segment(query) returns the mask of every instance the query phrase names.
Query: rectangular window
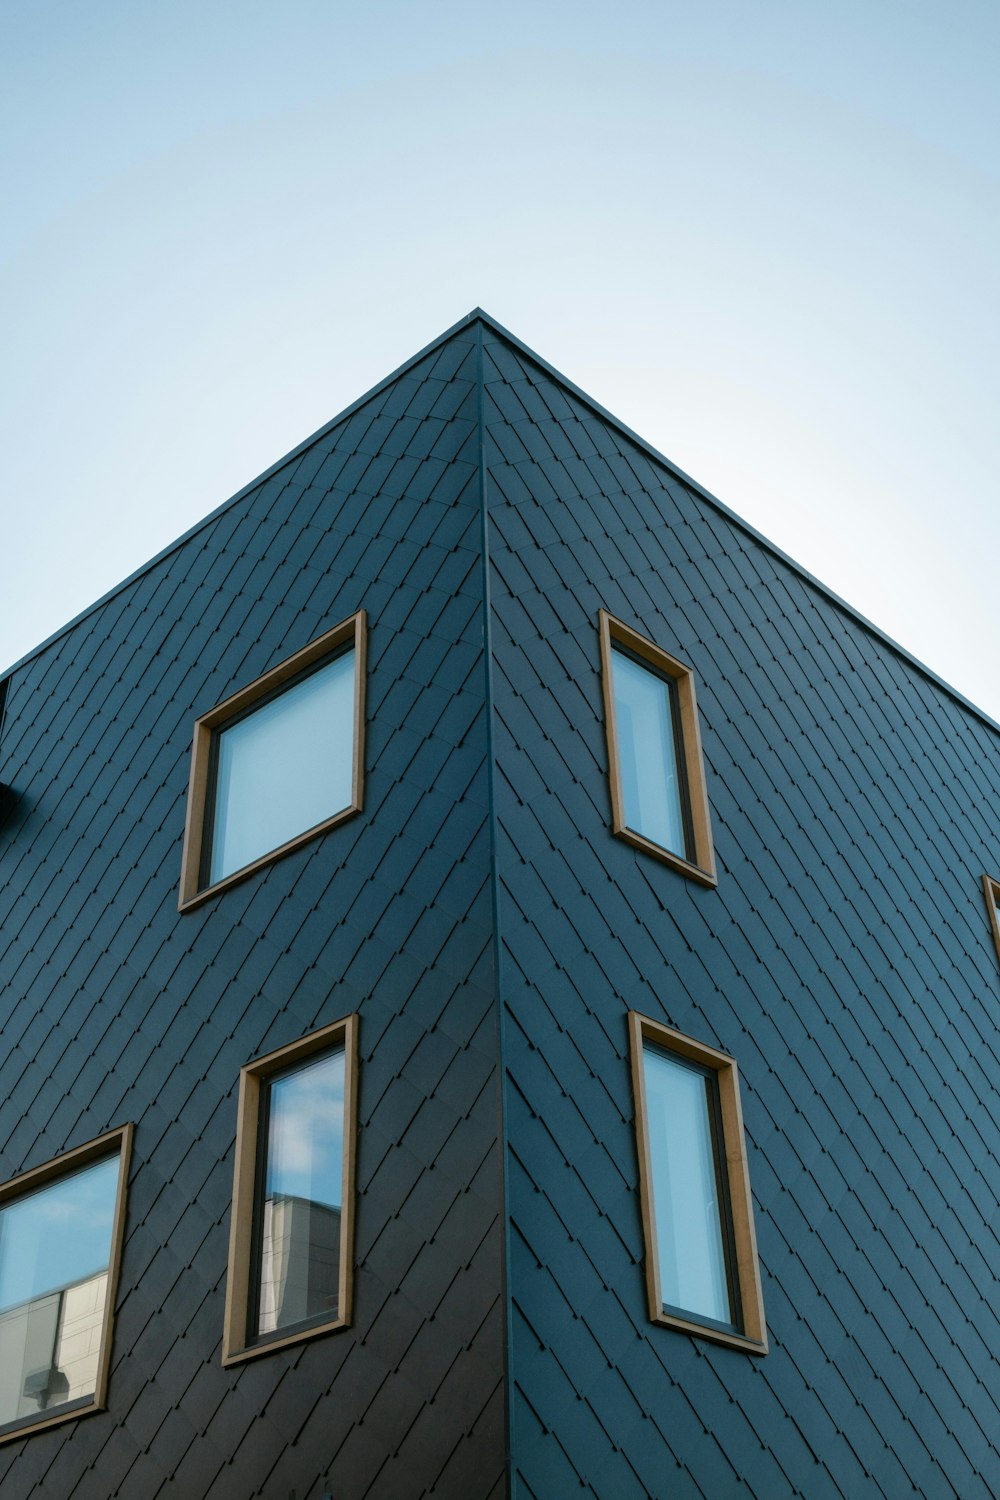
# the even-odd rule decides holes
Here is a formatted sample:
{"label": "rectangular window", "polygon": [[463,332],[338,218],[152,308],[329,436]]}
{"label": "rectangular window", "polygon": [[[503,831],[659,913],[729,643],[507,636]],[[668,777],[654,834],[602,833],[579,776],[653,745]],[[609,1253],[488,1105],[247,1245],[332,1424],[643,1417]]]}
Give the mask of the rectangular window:
{"label": "rectangular window", "polygon": [[1000,882],[985,874],[982,878],[985,899],[998,960],[1000,960]]}
{"label": "rectangular window", "polygon": [[361,810],[362,791],[365,665],[365,618],[363,610],[198,719],[195,727],[179,908],[183,911]]}
{"label": "rectangular window", "polygon": [[717,884],[693,676],[689,668],[602,610],[599,617],[613,825],[616,834],[703,884]]}
{"label": "rectangular window", "polygon": [[127,1125],[0,1187],[0,1441],[104,1408],[110,1355],[112,1321],[124,1223],[125,1194],[132,1129]]}
{"label": "rectangular window", "polygon": [[626,826],[663,847],[691,860],[693,848],[679,733],[676,682],[651,671],[623,651],[612,648],[611,658],[623,812]]}
{"label": "rectangular window", "polygon": [[657,1322],[760,1354],[767,1346],[736,1066],[733,1058],[636,1013],[629,1014],[650,1317]]}
{"label": "rectangular window", "polygon": [[242,1070],[240,1094],[223,1361],[227,1364],[348,1325],[351,1311],[357,1017],[351,1016],[254,1062]]}

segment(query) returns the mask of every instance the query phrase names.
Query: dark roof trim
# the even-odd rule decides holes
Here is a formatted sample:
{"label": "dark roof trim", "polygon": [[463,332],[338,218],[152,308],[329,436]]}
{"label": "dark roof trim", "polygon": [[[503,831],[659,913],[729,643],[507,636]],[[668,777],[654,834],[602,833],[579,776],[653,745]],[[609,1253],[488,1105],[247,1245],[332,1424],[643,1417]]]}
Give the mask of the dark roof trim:
{"label": "dark roof trim", "polygon": [[478,317],[588,407],[614,427],[697,494],[730,522],[780,560],[835,605],[962,706],[999,734],[1000,724],[946,680],[941,677],[744,519],[623,422],[532,350],[513,334],[479,308],[468,316]]}
{"label": "dark roof trim", "polygon": [[480,309],[475,309],[428,344],[283,456],[147,561],[14,663],[4,675],[9,675],[39,655],[97,610],[132,584],[213,522],[223,513],[329,433],[421,360],[478,317],[501,330]]}
{"label": "dark roof trim", "polygon": [[771,553],[860,625],[994,731],[1000,734],[1000,724],[886,633],[750,524],[482,309],[477,307],[443,332],[219,506],[12,665],[2,676],[7,676],[37,656],[198,533],[345,420],[460,331],[479,321],[517,350],[686,485],[736,527]]}

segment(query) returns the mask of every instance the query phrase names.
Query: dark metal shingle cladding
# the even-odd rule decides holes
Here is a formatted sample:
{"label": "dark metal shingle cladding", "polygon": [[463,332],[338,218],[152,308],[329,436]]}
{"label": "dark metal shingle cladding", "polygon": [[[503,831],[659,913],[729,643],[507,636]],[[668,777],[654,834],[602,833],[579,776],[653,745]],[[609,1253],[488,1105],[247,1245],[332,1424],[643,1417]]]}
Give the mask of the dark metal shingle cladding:
{"label": "dark metal shingle cladding", "polygon": [[[1000,760],[995,732],[762,544],[755,541],[497,332],[485,333],[486,453],[494,619],[495,745],[510,1164],[513,1432],[517,1495],[758,1497],[989,1496],[1000,1492],[1000,1331],[995,1294],[1000,1265],[1000,988],[977,878],[997,857]],[[647,1323],[625,1012],[632,1007],[732,1053],[740,1065],[772,1353],[760,1361]],[[717,892],[700,888],[610,834],[597,629],[601,606],[695,668],[720,880]]]}
{"label": "dark metal shingle cladding", "polygon": [[[5,1179],[130,1118],[137,1124],[108,1412],[0,1447],[3,1500],[282,1496],[464,1496],[502,1491],[504,1462],[494,978],[488,864],[474,329],[462,330],[15,670],[1,761],[16,796],[3,836],[0,911],[0,1178]],[[226,1371],[219,1362],[238,1074],[242,1063],[355,1009],[362,1016],[356,1312],[353,1329]],[[195,717],[362,605],[370,614],[366,814],[181,919],[175,908],[192,723]]]}
{"label": "dark metal shingle cladding", "polygon": [[[989,1496],[1000,1493],[997,1279],[1000,1272],[1000,982],[978,876],[999,867],[1000,746],[995,729],[485,317],[471,316],[11,671],[0,775],[15,791],[0,842],[0,1179],[131,1119],[137,1124],[108,1412],[0,1447],[3,1500],[202,1500],[420,1500],[554,1500],[582,1490],[601,1500]],[[353,1328],[225,1371],[219,1361],[238,1070],[245,1062],[355,1009],[362,1016],[356,1302]],[[180,918],[176,901],[192,720],[361,606],[370,618],[365,813]],[[762,1361],[648,1323],[626,1023],[633,1008],[733,1053],[741,1071],[771,1351]],[[601,606],[692,666],[696,674],[720,886],[697,886],[611,834],[597,628]],[[482,494],[488,507],[489,621],[484,608]],[[503,1145],[498,1124],[499,1047],[504,1062]]]}

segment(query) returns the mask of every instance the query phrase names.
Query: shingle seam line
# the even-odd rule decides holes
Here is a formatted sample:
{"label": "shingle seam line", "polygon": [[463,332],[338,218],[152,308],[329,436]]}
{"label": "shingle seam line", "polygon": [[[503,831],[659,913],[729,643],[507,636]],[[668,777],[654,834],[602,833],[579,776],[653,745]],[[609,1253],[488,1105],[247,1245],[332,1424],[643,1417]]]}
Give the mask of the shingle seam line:
{"label": "shingle seam line", "polygon": [[488,812],[490,840],[490,874],[495,988],[497,1011],[497,1107],[499,1186],[501,1217],[501,1291],[503,1310],[503,1363],[505,1463],[505,1492],[509,1497],[513,1491],[514,1440],[513,1435],[514,1408],[512,1399],[513,1317],[509,1275],[511,1261],[509,1184],[506,1159],[508,1137],[505,1056],[505,1011],[502,980],[503,948],[500,931],[500,903],[496,801],[492,613],[489,535],[488,480],[485,450],[485,385],[482,323],[476,338],[476,405],[481,533],[482,600]]}

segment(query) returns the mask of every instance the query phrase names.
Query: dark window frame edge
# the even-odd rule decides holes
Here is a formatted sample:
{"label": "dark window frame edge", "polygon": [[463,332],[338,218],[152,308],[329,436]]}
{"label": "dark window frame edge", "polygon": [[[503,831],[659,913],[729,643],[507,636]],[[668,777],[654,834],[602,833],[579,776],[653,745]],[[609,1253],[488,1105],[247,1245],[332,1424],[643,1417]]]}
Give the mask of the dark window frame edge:
{"label": "dark window frame edge", "polygon": [[994,943],[998,961],[1000,964],[1000,904],[1000,880],[983,872],[982,879],[982,885]]}
{"label": "dark window frame edge", "polygon": [[[704,886],[714,888],[718,883],[694,675],[693,669],[602,608],[598,610],[602,684],[613,834]],[[680,720],[680,737],[683,750],[683,764],[696,859],[691,861],[628,827],[625,823],[616,714],[613,695],[611,651],[615,641],[659,674],[676,683]]]}
{"label": "dark window frame edge", "polygon": [[[363,811],[364,775],[365,707],[367,667],[367,613],[363,607],[195,719],[192,743],[178,905],[178,912],[186,913]],[[214,735],[218,728],[241,713],[251,711],[255,704],[344,645],[355,649],[355,673],[352,784],[352,800],[348,806],[216,882],[206,886],[200,884]]]}
{"label": "dark window frame edge", "polygon": [[[649,1319],[652,1323],[756,1355],[768,1354],[768,1341],[741,1104],[738,1065],[733,1057],[636,1011],[628,1011],[629,1044],[635,1113],[634,1129],[640,1181],[640,1197]],[[664,1311],[660,1284],[655,1215],[652,1196],[652,1170],[643,1060],[644,1040],[713,1070],[718,1078],[723,1128],[722,1154],[727,1167],[736,1270],[743,1320],[743,1332],[729,1332],[698,1320]]]}
{"label": "dark window frame edge", "polygon": [[119,1168],[107,1274],[108,1278],[96,1383],[92,1398],[82,1397],[62,1411],[57,1410],[40,1418],[15,1419],[17,1425],[6,1424],[0,1434],[0,1444],[21,1439],[45,1429],[106,1410],[118,1285],[123,1248],[130,1164],[135,1126],[129,1122],[1,1183],[0,1208],[96,1161],[115,1156],[114,1141],[118,1143]]}
{"label": "dark window frame edge", "polygon": [[[355,1200],[359,1016],[356,1011],[256,1059],[241,1068],[237,1112],[237,1123],[221,1363],[227,1368],[313,1338],[351,1327],[353,1311]],[[258,1127],[261,1086],[266,1079],[318,1053],[334,1048],[341,1041],[345,1051],[344,1144],[340,1261],[337,1317],[252,1344],[247,1341],[247,1332],[259,1135]]]}

